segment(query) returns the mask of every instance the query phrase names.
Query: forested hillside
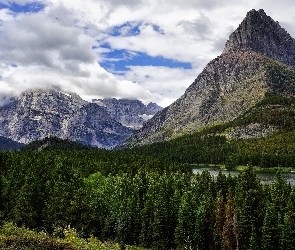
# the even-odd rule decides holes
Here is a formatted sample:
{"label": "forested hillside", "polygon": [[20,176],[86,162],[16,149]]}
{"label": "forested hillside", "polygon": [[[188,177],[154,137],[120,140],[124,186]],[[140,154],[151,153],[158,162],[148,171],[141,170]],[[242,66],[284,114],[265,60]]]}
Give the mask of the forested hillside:
{"label": "forested hillside", "polygon": [[[145,248],[162,249],[235,249],[238,244],[240,249],[295,249],[295,188],[291,188],[278,174],[273,185],[262,185],[250,168],[236,177],[227,176],[221,173],[215,180],[207,171],[200,175],[192,175],[191,165],[176,163],[172,158],[149,156],[149,153],[137,152],[131,150],[111,151],[106,150],[48,151],[1,152],[1,199],[0,214],[2,223],[9,221],[33,229],[46,232],[47,237],[67,238],[68,227],[77,229],[78,236],[86,239],[92,235],[105,242],[118,242],[122,249],[128,245],[137,245]],[[6,240],[2,236],[2,244],[7,248],[16,241]],[[100,247],[84,249],[107,249]],[[62,249],[69,249],[64,245]],[[41,249],[53,249],[45,247]]]}
{"label": "forested hillside", "polygon": [[[223,164],[229,167],[233,168],[239,165],[251,165],[263,167],[293,167],[295,163],[295,115],[294,111],[295,103],[295,98],[288,98],[273,94],[267,94],[264,99],[253,107],[248,112],[229,122],[212,125],[197,131],[184,133],[184,134],[164,142],[133,148],[134,151],[143,153],[154,157],[161,156],[172,160],[179,163],[200,164]],[[238,136],[234,135],[238,132]]]}

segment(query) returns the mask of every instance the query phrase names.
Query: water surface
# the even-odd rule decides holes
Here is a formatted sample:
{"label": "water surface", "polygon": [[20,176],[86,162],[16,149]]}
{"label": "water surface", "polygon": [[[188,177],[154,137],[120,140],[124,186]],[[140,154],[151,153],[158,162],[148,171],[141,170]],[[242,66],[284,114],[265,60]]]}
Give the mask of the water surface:
{"label": "water surface", "polygon": [[[274,181],[275,177],[275,173],[273,172],[257,172],[256,174],[258,178],[263,182],[261,183],[270,184]],[[194,168],[193,171],[193,173],[197,174],[207,170],[215,179],[218,175],[220,170],[215,168]],[[283,179],[287,181],[292,187],[295,186],[295,173],[293,172],[284,172],[286,173],[282,173],[282,175]],[[231,174],[233,176],[237,176],[242,171],[232,171],[222,170],[221,172],[227,175]]]}

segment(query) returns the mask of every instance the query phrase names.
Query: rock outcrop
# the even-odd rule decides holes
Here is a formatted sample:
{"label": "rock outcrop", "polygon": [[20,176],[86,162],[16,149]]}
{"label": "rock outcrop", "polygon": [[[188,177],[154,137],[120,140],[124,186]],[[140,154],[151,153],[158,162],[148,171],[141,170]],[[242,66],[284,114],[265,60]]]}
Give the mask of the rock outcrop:
{"label": "rock outcrop", "polygon": [[123,147],[143,145],[155,142],[163,141],[188,131],[199,129],[210,124],[226,122],[234,119],[244,113],[264,98],[266,93],[273,93],[285,96],[295,96],[295,40],[262,10],[251,10],[236,31],[230,37],[225,46],[223,53],[218,57],[210,62],[180,98],[172,104],[159,112],[138,131],[122,144]]}
{"label": "rock outcrop", "polygon": [[263,137],[271,135],[277,131],[277,129],[275,126],[258,124],[258,123],[251,124],[242,126],[238,126],[233,129],[234,130],[229,131],[226,135],[227,138],[242,139],[250,139]]}

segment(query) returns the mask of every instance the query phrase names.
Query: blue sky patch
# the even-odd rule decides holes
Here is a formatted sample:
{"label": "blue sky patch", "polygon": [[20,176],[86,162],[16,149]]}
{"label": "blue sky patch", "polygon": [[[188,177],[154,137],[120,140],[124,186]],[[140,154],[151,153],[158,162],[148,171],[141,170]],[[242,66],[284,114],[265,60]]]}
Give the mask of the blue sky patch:
{"label": "blue sky patch", "polygon": [[155,31],[159,33],[164,35],[164,31],[157,25],[153,25],[154,32]]}
{"label": "blue sky patch", "polygon": [[153,29],[155,31],[161,34],[164,34],[164,32],[158,25],[148,24],[144,24],[141,22],[127,22],[122,25],[113,27],[113,28],[110,33],[111,36],[135,36],[140,34],[140,26],[147,25],[147,26],[151,26]]}
{"label": "blue sky patch", "polygon": [[36,13],[43,10],[45,6],[44,4],[37,2],[30,2],[32,3],[22,4],[12,3],[7,5],[2,3],[0,3],[0,9],[8,8],[11,11],[15,13]]}
{"label": "blue sky patch", "polygon": [[[116,71],[124,71],[128,70],[128,66],[162,66],[172,68],[179,68],[190,69],[192,68],[191,63],[185,62],[181,62],[170,59],[165,58],[161,56],[155,56],[157,57],[150,56],[145,53],[140,52],[136,52],[125,50],[112,50],[111,52],[105,53],[105,61],[101,62],[100,61],[100,65],[107,70]],[[109,49],[111,48],[108,45],[102,46]]]}
{"label": "blue sky patch", "polygon": [[139,27],[143,24],[141,23],[135,23],[129,22],[127,23],[122,24],[124,25],[116,26],[114,27],[111,32],[110,35],[115,36],[132,36],[140,34],[140,30]]}

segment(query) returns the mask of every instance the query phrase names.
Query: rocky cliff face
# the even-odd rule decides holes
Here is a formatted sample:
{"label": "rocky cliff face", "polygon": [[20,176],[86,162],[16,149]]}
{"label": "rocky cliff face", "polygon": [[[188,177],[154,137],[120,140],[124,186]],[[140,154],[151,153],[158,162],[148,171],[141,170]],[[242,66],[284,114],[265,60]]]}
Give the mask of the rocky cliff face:
{"label": "rocky cliff face", "polygon": [[281,62],[291,67],[295,68],[295,40],[290,35],[287,31],[280,27],[279,23],[274,21],[271,17],[267,16],[264,10],[252,10],[248,12],[246,17],[239,26],[236,31],[232,33],[224,48],[223,54],[231,52],[250,51],[254,51],[261,54]]}
{"label": "rocky cliff face", "polygon": [[62,138],[79,141],[86,144],[90,144],[107,148],[114,146],[121,142],[133,133],[133,130],[124,126],[120,123],[112,118],[104,107],[84,101],[77,95],[54,90],[49,91],[39,90],[33,90],[22,93],[18,98],[12,99],[10,103],[0,108],[0,135],[22,143],[27,143],[50,136],[56,136]]}
{"label": "rocky cliff face", "polygon": [[161,107],[154,103],[149,103],[148,105],[144,105],[141,101],[137,100],[121,99],[109,98],[97,101],[99,100],[95,101],[101,103],[101,105],[105,106],[108,112],[112,118],[119,122],[123,125],[134,129],[138,129],[142,127],[146,122],[148,120],[156,113],[162,109]]}
{"label": "rocky cliff face", "polygon": [[245,112],[251,107],[263,99],[266,93],[271,92],[285,96],[295,96],[295,40],[283,29],[278,24],[265,14],[263,10],[256,11],[251,10],[236,31],[232,34],[227,42],[223,53],[218,57],[210,62],[192,84],[180,98],[172,104],[158,113],[150,120],[146,124],[143,128],[138,131],[125,142],[122,146],[136,146],[164,140],[188,131],[198,129],[210,124],[224,122],[232,120]]}

